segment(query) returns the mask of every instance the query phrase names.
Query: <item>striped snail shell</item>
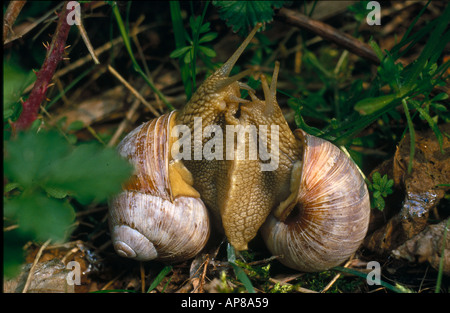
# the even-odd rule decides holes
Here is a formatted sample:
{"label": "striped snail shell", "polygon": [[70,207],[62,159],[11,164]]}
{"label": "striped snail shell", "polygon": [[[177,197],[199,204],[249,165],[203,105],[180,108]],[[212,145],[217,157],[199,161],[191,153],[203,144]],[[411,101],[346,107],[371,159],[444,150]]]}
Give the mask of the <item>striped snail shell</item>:
{"label": "striped snail shell", "polygon": [[176,111],[152,120],[136,128],[123,139],[118,147],[118,152],[135,166],[135,174],[125,185],[122,192],[110,201],[109,218],[110,229],[114,248],[119,255],[142,261],[155,260],[172,263],[182,261],[193,257],[203,249],[209,237],[209,217],[205,206],[194,189],[190,187],[193,179],[180,162],[170,160],[170,131]]}
{"label": "striped snail shell", "polygon": [[293,177],[299,177],[298,184],[298,193],[295,200],[287,207],[276,210],[270,215],[261,229],[263,238],[269,250],[275,255],[280,255],[280,262],[291,268],[307,272],[322,271],[338,265],[347,259],[357,250],[365,236],[368,228],[370,208],[369,194],[365,183],[355,164],[338,148],[326,140],[308,134],[298,128],[294,133],[298,139],[304,143],[303,158]]}

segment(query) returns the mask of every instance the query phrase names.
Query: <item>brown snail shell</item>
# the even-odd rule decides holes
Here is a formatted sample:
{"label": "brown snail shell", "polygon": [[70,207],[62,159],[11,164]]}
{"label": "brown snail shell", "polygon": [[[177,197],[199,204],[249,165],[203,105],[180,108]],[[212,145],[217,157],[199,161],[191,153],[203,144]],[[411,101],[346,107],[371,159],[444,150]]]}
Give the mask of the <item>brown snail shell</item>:
{"label": "brown snail shell", "polygon": [[297,128],[295,136],[304,142],[303,157],[299,172],[300,180],[297,197],[293,207],[279,211],[275,211],[270,215],[261,229],[263,238],[272,254],[280,256],[280,262],[291,268],[308,272],[325,270],[340,264],[350,257],[358,248],[364,238],[368,228],[370,208],[369,194],[366,185],[355,164],[338,148],[326,140],[310,135]]}
{"label": "brown snail shell", "polygon": [[135,174],[126,185],[123,192],[113,198],[110,202],[109,221],[113,244],[116,251],[119,255],[143,261],[155,259],[166,262],[176,262],[192,258],[202,250],[209,237],[209,219],[207,210],[202,201],[195,193],[185,195],[175,194],[173,186],[180,183],[171,180],[170,170],[172,166],[179,168],[179,165],[170,164],[170,131],[175,112],[171,112],[140,126],[127,135],[118,146],[119,153],[133,164],[136,170]]}

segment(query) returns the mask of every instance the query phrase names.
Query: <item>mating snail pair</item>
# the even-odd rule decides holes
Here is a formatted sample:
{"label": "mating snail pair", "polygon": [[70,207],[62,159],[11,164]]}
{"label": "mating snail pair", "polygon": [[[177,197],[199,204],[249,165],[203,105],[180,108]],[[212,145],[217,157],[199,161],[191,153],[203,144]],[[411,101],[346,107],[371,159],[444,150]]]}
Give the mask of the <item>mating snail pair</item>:
{"label": "mating snail pair", "polygon": [[[238,80],[248,74],[248,70],[228,78],[235,63],[258,30],[259,24],[249,35],[229,60],[201,85],[183,109],[165,114],[138,127],[126,136],[118,146],[118,152],[135,166],[135,173],[124,187],[124,191],[110,201],[109,220],[114,248],[119,255],[144,261],[154,259],[166,262],[176,262],[192,258],[202,250],[208,241],[211,227],[218,232],[223,232],[236,250],[246,250],[248,244],[260,231],[269,250],[286,266],[302,271],[321,271],[340,264],[350,257],[358,248],[367,232],[370,208],[367,187],[356,166],[343,152],[327,141],[310,135],[299,129],[291,131],[276,101],[276,87],[279,65],[276,64],[270,87],[262,75],[261,79],[265,102],[254,96],[254,90]],[[236,142],[243,143],[249,154],[254,148],[251,135],[237,138],[225,130],[236,125],[255,127],[258,144],[265,140],[266,148],[271,147],[270,159],[259,150],[256,159],[239,157],[238,148],[226,149],[213,144],[211,139],[220,134],[220,140],[213,143]],[[181,139],[177,126],[182,126],[194,135],[183,142],[223,157],[213,158],[195,157],[195,149],[189,150],[190,157],[180,159],[176,156]],[[262,165],[270,163],[275,157],[277,166],[270,170],[262,170]],[[240,99],[240,89],[247,89],[251,100]],[[261,126],[277,126],[278,133],[265,131]],[[201,131],[202,137],[195,136],[195,131]],[[201,116],[201,124],[195,122]]]}

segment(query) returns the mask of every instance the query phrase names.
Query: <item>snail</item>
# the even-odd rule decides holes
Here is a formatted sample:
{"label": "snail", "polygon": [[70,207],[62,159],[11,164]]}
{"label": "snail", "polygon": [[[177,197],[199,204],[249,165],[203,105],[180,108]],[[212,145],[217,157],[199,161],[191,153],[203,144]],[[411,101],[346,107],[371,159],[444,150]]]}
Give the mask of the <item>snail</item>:
{"label": "snail", "polygon": [[[168,262],[176,262],[191,258],[201,251],[209,238],[210,227],[207,209],[199,197],[198,193],[190,187],[192,183],[192,177],[179,162],[169,162],[170,154],[169,146],[170,142],[168,134],[175,112],[171,112],[138,127],[128,134],[119,144],[117,148],[122,156],[129,159],[136,169],[135,173],[124,186],[124,190],[110,201],[109,222],[115,250],[119,255],[144,261],[153,259]],[[182,180],[177,174],[185,174]]]}
{"label": "snail", "polygon": [[[118,147],[119,153],[135,165],[136,172],[124,186],[124,191],[112,199],[109,208],[109,221],[114,247],[118,254],[140,260],[156,259],[166,262],[175,262],[188,259],[199,253],[206,244],[210,231],[224,233],[232,246],[239,251],[248,249],[248,243],[260,232],[270,252],[279,257],[280,262],[289,267],[302,271],[320,271],[341,264],[356,251],[364,238],[368,228],[370,207],[367,187],[355,164],[340,149],[329,142],[311,135],[299,129],[292,132],[276,100],[276,88],[279,66],[276,61],[270,87],[264,75],[260,77],[265,100],[258,99],[253,89],[239,80],[255,70],[251,68],[229,78],[232,68],[261,25],[259,24],[251,32],[232,56],[201,84],[183,109],[165,114],[140,126],[125,137]],[[247,90],[251,100],[241,98],[240,89]],[[170,222],[162,215],[153,220],[155,212],[170,215]]]}

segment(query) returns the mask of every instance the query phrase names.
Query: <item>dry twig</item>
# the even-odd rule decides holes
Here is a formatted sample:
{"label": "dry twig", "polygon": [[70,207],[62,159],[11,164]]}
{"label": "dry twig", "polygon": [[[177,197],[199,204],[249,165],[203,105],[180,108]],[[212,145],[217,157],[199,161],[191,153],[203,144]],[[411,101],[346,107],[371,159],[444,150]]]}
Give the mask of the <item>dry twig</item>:
{"label": "dry twig", "polygon": [[45,249],[49,244],[51,241],[51,239],[48,239],[41,247],[38,252],[31,267],[22,293],[26,293],[31,283],[32,278],[34,270],[42,254]]}
{"label": "dry twig", "polygon": [[351,52],[376,64],[380,62],[374,51],[372,50],[370,46],[347,34],[325,23],[310,18],[298,12],[285,8],[281,8],[276,16],[278,19],[288,24],[308,30],[325,39],[345,48]]}
{"label": "dry twig", "polygon": [[8,6],[4,16],[3,33],[3,43],[5,44],[8,35],[10,30],[12,33],[12,26],[14,23],[16,19],[26,2],[27,1],[11,1]]}
{"label": "dry twig", "polygon": [[[7,38],[4,37],[4,45],[5,45],[20,38],[21,38],[36,27],[41,23],[49,18],[55,11],[60,9],[60,7],[65,3],[61,2],[41,17],[22,30],[20,33],[15,34],[11,37]],[[11,3],[16,2],[20,2],[18,1],[11,1]],[[54,17],[50,18],[53,19]]]}

